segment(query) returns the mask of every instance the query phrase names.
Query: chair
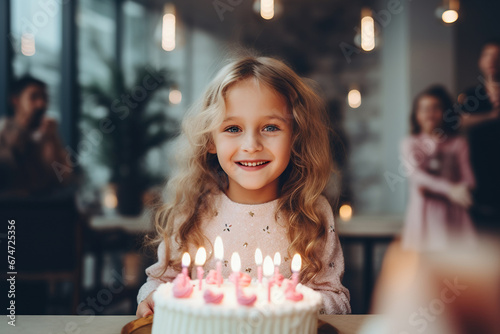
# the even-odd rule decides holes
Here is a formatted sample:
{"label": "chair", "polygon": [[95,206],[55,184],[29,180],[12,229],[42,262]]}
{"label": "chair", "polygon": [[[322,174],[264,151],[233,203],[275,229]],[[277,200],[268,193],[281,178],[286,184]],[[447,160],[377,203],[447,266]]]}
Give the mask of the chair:
{"label": "chair", "polygon": [[[5,228],[8,220],[15,220],[15,260],[16,284],[25,284],[33,286],[34,282],[44,283],[49,287],[48,300],[53,296],[57,283],[65,281],[71,282],[73,286],[71,308],[71,313],[75,314],[79,303],[81,286],[82,256],[82,232],[86,219],[78,213],[73,194],[62,198],[32,199],[0,199],[0,220]],[[26,291],[16,291],[16,303],[21,306],[17,299],[26,297],[25,303],[37,303],[36,299],[26,295]],[[49,305],[39,305],[36,312],[45,313]],[[7,268],[2,271],[2,275],[12,271]],[[4,231],[7,235],[7,227]],[[42,300],[44,295],[40,293]]]}

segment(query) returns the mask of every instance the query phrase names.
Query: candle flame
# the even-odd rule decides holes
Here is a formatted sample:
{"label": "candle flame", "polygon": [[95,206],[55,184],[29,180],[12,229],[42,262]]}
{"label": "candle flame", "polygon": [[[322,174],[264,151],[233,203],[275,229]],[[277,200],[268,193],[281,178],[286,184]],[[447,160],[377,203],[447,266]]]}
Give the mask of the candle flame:
{"label": "candle flame", "polygon": [[206,251],[204,247],[200,247],[197,252],[196,254],[195,261],[195,265],[198,266],[202,266],[205,264],[206,258]]}
{"label": "candle flame", "polygon": [[182,266],[185,267],[189,267],[191,262],[191,259],[189,253],[185,252],[182,257]]}
{"label": "candle flame", "polygon": [[275,266],[279,266],[281,263],[281,256],[279,252],[276,252],[274,256],[274,264]]}
{"label": "candle flame", "polygon": [[231,267],[234,273],[235,272],[239,272],[241,268],[241,261],[238,253],[236,252],[235,251],[232,255],[231,260]]}
{"label": "candle flame", "polygon": [[299,272],[301,268],[301,257],[299,254],[295,254],[292,260],[291,266],[292,272]]}
{"label": "candle flame", "polygon": [[264,260],[263,267],[263,271],[264,275],[268,277],[273,275],[274,271],[274,267],[273,262],[270,256],[266,256]]}
{"label": "candle flame", "polygon": [[215,258],[218,260],[222,260],[223,258],[223,245],[222,240],[220,236],[217,236],[215,240],[214,248]]}
{"label": "candle flame", "polygon": [[263,258],[262,257],[262,253],[260,249],[258,247],[255,252],[255,260],[256,264],[260,266],[261,265],[262,265]]}

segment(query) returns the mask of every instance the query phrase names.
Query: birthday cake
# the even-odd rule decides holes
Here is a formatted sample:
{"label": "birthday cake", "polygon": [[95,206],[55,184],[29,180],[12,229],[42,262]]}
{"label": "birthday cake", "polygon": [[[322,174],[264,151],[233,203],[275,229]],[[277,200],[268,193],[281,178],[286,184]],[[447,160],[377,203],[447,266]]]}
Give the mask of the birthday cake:
{"label": "birthday cake", "polygon": [[179,274],[173,282],[160,285],[153,296],[154,304],[154,314],[152,334],[163,334],[167,333],[186,334],[209,333],[220,334],[249,333],[270,334],[293,333],[298,334],[317,333],[317,313],[322,303],[321,294],[305,286],[285,279],[277,284],[272,284],[268,290],[268,284],[251,281],[243,275],[235,281],[230,279],[219,285],[208,277],[200,281],[191,279],[185,275]]}

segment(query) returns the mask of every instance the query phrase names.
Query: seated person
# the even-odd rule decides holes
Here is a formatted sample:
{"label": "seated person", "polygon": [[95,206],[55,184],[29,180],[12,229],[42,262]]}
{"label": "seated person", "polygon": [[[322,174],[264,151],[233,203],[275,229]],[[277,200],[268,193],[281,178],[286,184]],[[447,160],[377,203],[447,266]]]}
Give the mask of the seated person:
{"label": "seated person", "polygon": [[70,175],[69,168],[65,169],[66,173],[59,173],[53,164],[60,164],[65,165],[66,153],[57,132],[57,123],[45,115],[48,105],[47,87],[44,82],[29,76],[25,76],[14,83],[11,100],[13,113],[10,117],[0,119],[0,197],[20,197],[33,196],[49,193],[63,185],[67,182]]}

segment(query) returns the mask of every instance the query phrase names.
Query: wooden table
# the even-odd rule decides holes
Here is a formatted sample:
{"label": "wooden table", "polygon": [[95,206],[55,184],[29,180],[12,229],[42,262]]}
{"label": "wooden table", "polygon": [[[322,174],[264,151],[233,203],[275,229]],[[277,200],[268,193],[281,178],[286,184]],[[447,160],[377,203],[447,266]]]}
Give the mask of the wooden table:
{"label": "wooden table", "polygon": [[[16,326],[13,327],[7,324],[7,318],[4,316],[0,324],[0,333],[7,334],[24,333],[65,334],[69,333],[88,334],[120,334],[122,327],[129,322],[135,320],[136,316],[97,316],[93,317],[89,316],[27,316],[16,316]],[[340,334],[354,334],[358,332],[362,324],[370,318],[379,317],[376,315],[330,315],[328,316],[320,316],[320,319],[325,321],[331,324],[338,329]]]}
{"label": "wooden table", "polygon": [[90,221],[90,225],[92,229],[97,230],[103,230],[117,228],[121,228],[128,232],[133,233],[145,233],[154,231],[154,227],[147,212],[143,212],[140,216],[122,216],[117,214],[115,215],[105,215],[95,216],[91,217]]}

